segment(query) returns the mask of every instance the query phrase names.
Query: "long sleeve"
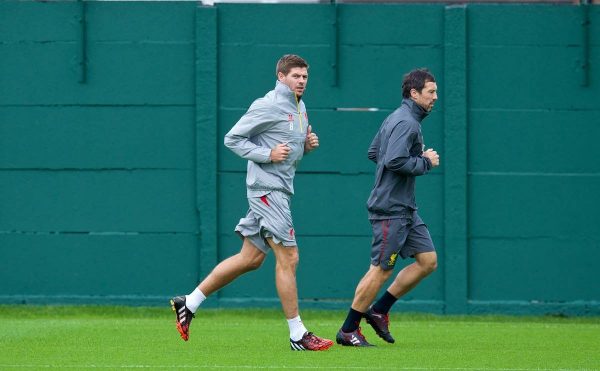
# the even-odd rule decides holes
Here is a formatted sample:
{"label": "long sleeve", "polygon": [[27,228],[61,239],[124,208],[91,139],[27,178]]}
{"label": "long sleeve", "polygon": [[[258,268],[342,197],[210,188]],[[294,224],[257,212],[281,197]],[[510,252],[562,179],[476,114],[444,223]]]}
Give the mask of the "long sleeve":
{"label": "long sleeve", "polygon": [[374,162],[377,163],[377,155],[379,151],[380,145],[380,135],[381,131],[379,131],[374,138],[368,150],[368,159]]}
{"label": "long sleeve", "polygon": [[411,155],[411,149],[415,144],[418,134],[408,125],[397,125],[391,133],[384,160],[384,166],[389,170],[398,173],[408,175],[417,176],[425,174],[430,170],[431,164],[428,160],[420,155]]}
{"label": "long sleeve", "polygon": [[252,137],[265,131],[274,123],[271,119],[270,107],[265,106],[259,107],[251,107],[240,119],[225,136],[224,144],[237,155],[245,159],[258,163],[267,163],[271,162],[270,156],[271,152],[270,148],[264,147],[256,144],[251,141]]}

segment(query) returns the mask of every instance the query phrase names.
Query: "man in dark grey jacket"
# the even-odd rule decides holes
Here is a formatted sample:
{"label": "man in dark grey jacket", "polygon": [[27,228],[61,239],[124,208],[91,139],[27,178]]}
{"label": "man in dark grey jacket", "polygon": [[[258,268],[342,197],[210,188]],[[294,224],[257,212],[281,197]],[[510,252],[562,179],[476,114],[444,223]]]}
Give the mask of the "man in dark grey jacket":
{"label": "man in dark grey jacket", "polygon": [[[369,216],[373,231],[370,269],[361,280],[356,289],[355,296],[347,317],[336,337],[337,343],[347,346],[371,346],[361,332],[359,325],[363,316],[381,338],[390,344],[395,341],[389,331],[389,310],[396,300],[416,286],[421,280],[435,270],[437,265],[437,256],[428,230],[418,214],[415,199],[415,177],[426,174],[434,167],[439,166],[439,155],[432,149],[424,150],[423,137],[421,131],[421,121],[428,115],[437,99],[437,87],[434,76],[425,69],[416,69],[405,75],[402,86],[403,100],[401,106],[386,118],[372,142],[368,152],[368,158],[376,163],[375,183],[367,204]],[[402,269],[384,294],[374,305],[370,306],[379,290],[392,274],[398,255],[403,259],[410,257],[416,261]]]}

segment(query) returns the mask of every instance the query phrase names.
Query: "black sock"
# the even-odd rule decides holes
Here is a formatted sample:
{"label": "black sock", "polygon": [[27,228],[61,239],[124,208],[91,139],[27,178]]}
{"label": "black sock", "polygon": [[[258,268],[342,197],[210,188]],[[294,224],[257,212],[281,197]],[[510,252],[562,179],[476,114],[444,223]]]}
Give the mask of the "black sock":
{"label": "black sock", "polygon": [[346,333],[354,332],[359,326],[363,313],[357,311],[351,308],[350,308],[349,312],[345,321],[342,327],[342,331]]}
{"label": "black sock", "polygon": [[386,290],[386,291],[377,302],[373,305],[372,309],[377,313],[382,314],[387,314],[392,306],[397,300],[397,298],[396,298]]}

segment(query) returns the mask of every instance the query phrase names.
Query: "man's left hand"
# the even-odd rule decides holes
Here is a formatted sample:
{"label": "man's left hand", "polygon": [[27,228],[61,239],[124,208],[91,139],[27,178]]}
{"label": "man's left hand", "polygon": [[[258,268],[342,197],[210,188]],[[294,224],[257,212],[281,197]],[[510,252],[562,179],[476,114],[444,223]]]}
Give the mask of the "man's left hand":
{"label": "man's left hand", "polygon": [[318,136],[314,133],[312,131],[312,127],[310,124],[307,129],[307,133],[305,143],[304,150],[305,154],[319,147],[319,143]]}

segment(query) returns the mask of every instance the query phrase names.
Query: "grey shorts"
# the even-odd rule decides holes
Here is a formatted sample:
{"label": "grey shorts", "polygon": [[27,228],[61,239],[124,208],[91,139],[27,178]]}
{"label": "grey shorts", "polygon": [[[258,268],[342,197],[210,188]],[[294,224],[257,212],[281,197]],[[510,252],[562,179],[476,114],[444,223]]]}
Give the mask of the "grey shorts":
{"label": "grey shorts", "polygon": [[260,197],[254,197],[248,198],[249,209],[245,217],[240,220],[235,230],[242,238],[248,238],[260,250],[266,254],[270,248],[265,238],[271,238],[277,244],[281,243],[285,246],[296,246],[295,233],[290,208],[291,200],[290,196],[282,192],[276,191],[273,191]]}
{"label": "grey shorts", "polygon": [[384,270],[389,270],[394,268],[398,256],[405,260],[408,257],[413,257],[419,253],[436,251],[427,227],[420,218],[416,211],[412,212],[413,213],[397,219],[370,220],[372,225],[373,235],[371,254],[371,265],[379,266]]}

